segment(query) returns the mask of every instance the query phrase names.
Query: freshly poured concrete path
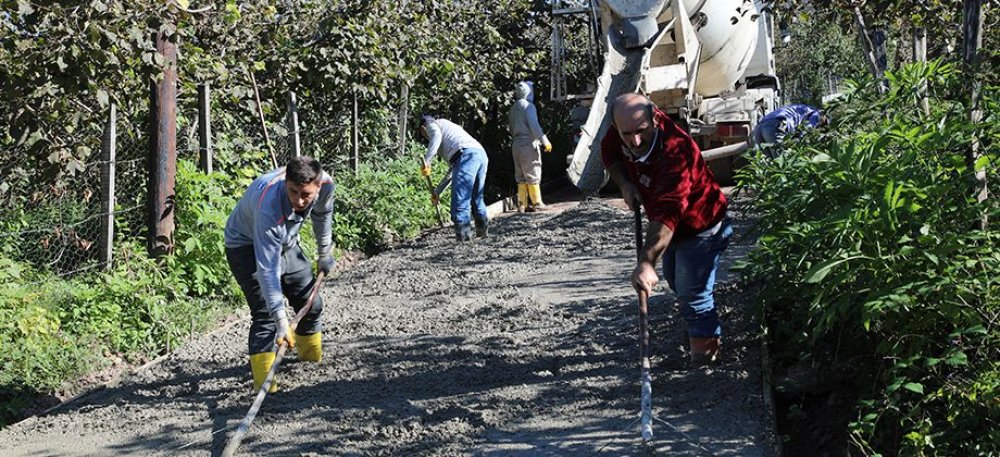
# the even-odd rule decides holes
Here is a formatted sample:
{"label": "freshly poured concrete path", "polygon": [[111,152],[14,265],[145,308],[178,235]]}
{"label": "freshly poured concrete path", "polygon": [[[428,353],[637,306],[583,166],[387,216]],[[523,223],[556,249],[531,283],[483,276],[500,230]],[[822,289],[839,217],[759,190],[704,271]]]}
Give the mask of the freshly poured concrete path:
{"label": "freshly poured concrete path", "polygon": [[[733,277],[723,270],[717,290],[727,335],[722,362],[713,369],[693,368],[687,363],[682,322],[665,285],[651,301],[651,330],[653,361],[654,441],[643,448],[636,423],[639,401],[636,297],[627,280],[635,259],[632,214],[602,200],[558,205],[547,213],[509,215],[494,221],[491,237],[458,246],[447,231],[440,231],[377,256],[330,280],[324,288],[325,358],[319,366],[288,358],[280,373],[281,392],[268,397],[241,448],[241,455],[466,455],[489,456],[688,455],[773,456],[773,431],[762,391],[760,342]],[[0,452],[3,456],[218,455],[252,402],[245,349],[248,320],[221,332],[188,343],[163,362],[129,376],[116,387],[93,393],[44,417],[34,418],[0,431]],[[737,237],[725,256],[726,267],[749,247]]]}

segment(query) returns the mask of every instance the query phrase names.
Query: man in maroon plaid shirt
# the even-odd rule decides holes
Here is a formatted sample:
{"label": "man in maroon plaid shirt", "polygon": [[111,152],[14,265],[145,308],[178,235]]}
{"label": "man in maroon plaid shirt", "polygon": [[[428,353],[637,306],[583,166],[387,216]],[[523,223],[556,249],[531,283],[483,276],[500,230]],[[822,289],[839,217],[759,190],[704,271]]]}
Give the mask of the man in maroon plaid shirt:
{"label": "man in maroon plaid shirt", "polygon": [[643,95],[625,94],[615,99],[611,107],[613,125],[601,143],[602,160],[630,208],[639,203],[645,209],[649,222],[644,246],[630,280],[634,287],[651,294],[658,281],[655,265],[662,255],[663,273],[681,308],[682,315],[687,322],[692,362],[698,365],[711,363],[717,358],[721,345],[721,327],[715,306],[713,289],[721,255],[728,245],[732,232],[730,220],[726,215],[727,201],[694,140]]}

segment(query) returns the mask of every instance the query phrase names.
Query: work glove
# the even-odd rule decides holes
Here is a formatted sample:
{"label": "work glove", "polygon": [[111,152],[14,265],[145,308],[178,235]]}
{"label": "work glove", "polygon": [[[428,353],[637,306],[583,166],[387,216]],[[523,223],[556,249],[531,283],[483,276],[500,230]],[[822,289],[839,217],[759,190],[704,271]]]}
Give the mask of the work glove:
{"label": "work glove", "polygon": [[546,142],[544,143],[543,144],[543,148],[544,152],[549,153],[551,153],[553,148],[551,143],[547,142]]}
{"label": "work glove", "polygon": [[436,193],[432,193],[431,196],[431,200],[433,205],[438,205],[439,203],[439,195]]}
{"label": "work glove", "polygon": [[276,331],[275,344],[279,345],[283,342],[287,343],[289,349],[294,348],[295,344],[294,336],[291,334],[287,317],[282,317],[277,320]]}
{"label": "work glove", "polygon": [[431,167],[427,165],[423,165],[420,171],[422,176],[426,177],[430,177],[431,175]]}
{"label": "work glove", "polygon": [[334,257],[330,254],[326,254],[319,257],[317,264],[318,271],[325,274],[329,274],[331,270],[332,271],[336,264]]}

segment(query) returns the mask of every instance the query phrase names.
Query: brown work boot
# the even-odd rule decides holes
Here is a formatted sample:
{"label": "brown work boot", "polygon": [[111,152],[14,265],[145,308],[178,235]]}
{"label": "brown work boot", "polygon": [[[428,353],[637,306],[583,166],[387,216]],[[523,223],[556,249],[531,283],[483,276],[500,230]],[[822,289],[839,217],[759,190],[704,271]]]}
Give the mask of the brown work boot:
{"label": "brown work boot", "polygon": [[690,337],[689,339],[690,347],[690,355],[692,364],[698,366],[708,365],[714,363],[718,357],[721,347],[721,340],[719,337],[707,338]]}

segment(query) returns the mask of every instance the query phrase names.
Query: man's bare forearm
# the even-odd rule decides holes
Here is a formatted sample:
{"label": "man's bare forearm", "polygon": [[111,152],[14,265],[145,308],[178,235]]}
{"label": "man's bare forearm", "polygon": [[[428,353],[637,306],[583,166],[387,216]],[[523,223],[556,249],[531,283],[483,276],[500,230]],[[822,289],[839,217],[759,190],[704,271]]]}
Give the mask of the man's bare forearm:
{"label": "man's bare forearm", "polygon": [[626,173],[624,164],[620,162],[617,162],[607,169],[609,173],[611,178],[616,184],[620,188],[626,185],[632,185]]}
{"label": "man's bare forearm", "polygon": [[673,231],[663,224],[657,221],[653,221],[649,224],[643,249],[639,261],[641,263],[647,263],[655,267],[657,262],[667,248],[672,238]]}

